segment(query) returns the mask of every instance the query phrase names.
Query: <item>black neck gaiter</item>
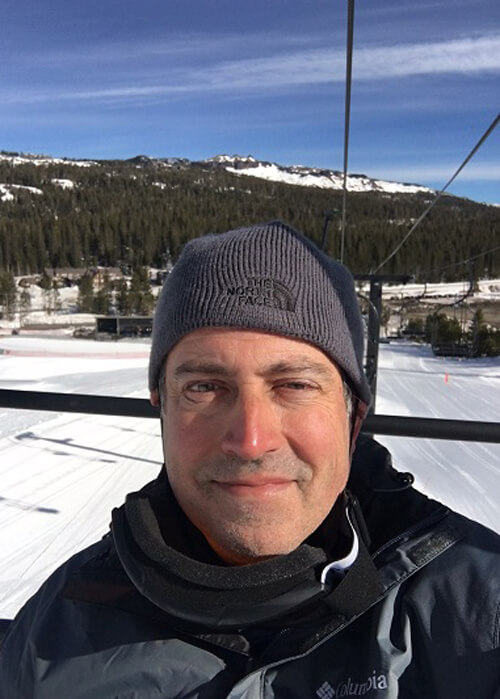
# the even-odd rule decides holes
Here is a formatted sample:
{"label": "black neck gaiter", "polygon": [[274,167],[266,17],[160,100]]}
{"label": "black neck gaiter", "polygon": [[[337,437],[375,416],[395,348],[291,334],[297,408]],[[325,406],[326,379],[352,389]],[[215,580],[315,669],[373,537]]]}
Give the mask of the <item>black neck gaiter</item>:
{"label": "black neck gaiter", "polygon": [[342,495],[324,522],[306,542],[290,553],[247,566],[226,566],[212,550],[201,533],[192,525],[179,506],[163,471],[160,477],[138,492],[128,495],[125,505],[113,512],[113,535],[118,556],[128,575],[140,593],[166,612],[186,621],[222,628],[235,628],[245,625],[280,619],[310,606],[329,592],[319,581],[321,571],[327,563],[344,555],[353,533],[344,525],[346,504],[346,496]]}

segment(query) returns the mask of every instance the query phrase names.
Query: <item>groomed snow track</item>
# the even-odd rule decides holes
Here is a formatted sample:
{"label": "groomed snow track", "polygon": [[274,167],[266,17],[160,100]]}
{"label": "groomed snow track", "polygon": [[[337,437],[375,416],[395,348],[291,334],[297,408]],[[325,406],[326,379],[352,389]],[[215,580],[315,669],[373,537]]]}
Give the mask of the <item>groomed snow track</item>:
{"label": "groomed snow track", "polygon": [[[128,416],[71,414],[54,404],[55,412],[0,408],[0,548],[1,554],[0,617],[11,618],[56,566],[76,551],[102,536],[107,531],[111,508],[120,504],[126,494],[156,476],[162,462],[159,421]],[[0,337],[0,389],[15,391],[17,397],[24,391],[67,394],[65,400],[76,400],[75,394],[92,395],[91,405],[101,403],[97,396],[146,398],[146,373],[149,345],[131,342],[95,343],[87,341]],[[435,358],[428,348],[402,343],[380,346],[377,414],[384,415],[492,422],[498,421],[500,400],[500,359],[464,360]],[[416,488],[500,532],[500,443],[466,442],[463,437],[459,442],[411,437],[377,437],[392,450],[396,468],[414,473]],[[145,401],[133,401],[133,406],[139,405],[150,415],[154,414]]]}

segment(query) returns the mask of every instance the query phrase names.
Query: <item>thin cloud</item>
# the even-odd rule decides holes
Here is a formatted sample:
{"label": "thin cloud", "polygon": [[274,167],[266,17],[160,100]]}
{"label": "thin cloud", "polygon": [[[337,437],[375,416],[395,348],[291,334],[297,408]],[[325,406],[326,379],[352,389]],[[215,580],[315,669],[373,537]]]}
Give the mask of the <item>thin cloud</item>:
{"label": "thin cloud", "polygon": [[500,71],[500,35],[475,38],[469,38],[421,44],[360,49],[356,55],[354,65],[354,77],[361,79],[381,79],[415,75],[433,75],[451,73],[463,74],[490,71]]}
{"label": "thin cloud", "polygon": [[[143,81],[137,76],[134,83],[110,87],[96,87],[74,91],[61,89],[4,93],[4,103],[29,103],[54,100],[111,101],[128,101],[211,92],[252,96],[275,90],[297,90],[300,86],[309,87],[343,82],[345,71],[345,51],[325,49],[302,49],[296,51],[256,58],[243,58],[235,60],[219,60],[201,67],[164,67],[162,73],[168,79],[151,85],[148,69],[144,71]],[[472,74],[500,72],[500,34],[435,42],[358,48],[354,55],[353,77],[355,81],[382,81],[420,75]]]}
{"label": "thin cloud", "polygon": [[178,62],[187,59],[192,63],[200,59],[204,61],[230,55],[239,54],[272,53],[289,50],[293,47],[306,47],[321,42],[321,37],[291,35],[269,31],[265,33],[246,33],[243,40],[241,34],[208,35],[200,33],[183,34],[174,36],[168,35],[143,41],[139,40],[103,42],[86,45],[76,45],[68,47],[52,47],[39,50],[27,47],[21,52],[17,51],[11,46],[0,47],[3,52],[3,59],[11,65],[71,66],[125,66],[147,64],[152,67],[155,61],[165,60]]}
{"label": "thin cloud", "polygon": [[[355,80],[384,80],[415,75],[436,75],[450,73],[473,73],[489,71],[500,72],[500,35],[437,42],[361,48],[354,53],[353,76]],[[250,89],[289,85],[343,82],[345,78],[345,61],[344,52],[321,49],[304,51],[272,57],[225,62],[208,70],[204,76],[209,78],[213,87],[246,87]]]}

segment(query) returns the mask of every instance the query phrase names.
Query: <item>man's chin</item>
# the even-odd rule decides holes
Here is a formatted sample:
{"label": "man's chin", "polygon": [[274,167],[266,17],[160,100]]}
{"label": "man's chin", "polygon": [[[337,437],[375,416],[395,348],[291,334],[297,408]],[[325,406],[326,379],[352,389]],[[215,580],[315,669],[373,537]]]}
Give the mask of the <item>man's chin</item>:
{"label": "man's chin", "polygon": [[239,528],[231,532],[227,530],[220,535],[205,536],[210,546],[224,562],[230,565],[248,565],[291,553],[304,541],[302,537],[286,535],[280,536],[275,527],[267,527],[260,537],[254,526],[252,531],[247,532]]}

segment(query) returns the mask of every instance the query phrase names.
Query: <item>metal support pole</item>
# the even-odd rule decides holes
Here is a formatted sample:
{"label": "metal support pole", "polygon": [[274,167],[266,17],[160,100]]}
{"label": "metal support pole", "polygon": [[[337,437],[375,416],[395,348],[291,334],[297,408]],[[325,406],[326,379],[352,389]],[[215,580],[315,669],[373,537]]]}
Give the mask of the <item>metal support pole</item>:
{"label": "metal support pole", "polygon": [[380,330],[382,287],[380,280],[370,279],[370,286],[368,322],[366,363],[365,369],[367,377],[373,396],[373,401],[370,408],[370,413],[375,413],[377,382],[378,356],[378,350]]}
{"label": "metal support pole", "polygon": [[347,195],[347,181],[348,159],[350,119],[351,101],[352,67],[353,39],[354,25],[354,0],[348,0],[347,46],[346,65],[346,82],[345,105],[345,121],[344,144],[343,183],[343,198],[342,211],[340,263],[344,262],[346,223]]}

